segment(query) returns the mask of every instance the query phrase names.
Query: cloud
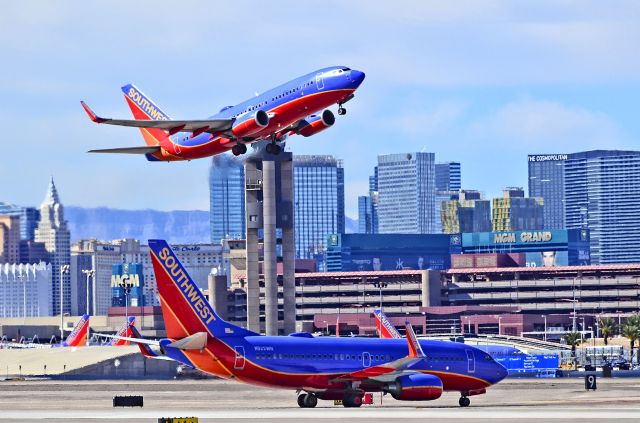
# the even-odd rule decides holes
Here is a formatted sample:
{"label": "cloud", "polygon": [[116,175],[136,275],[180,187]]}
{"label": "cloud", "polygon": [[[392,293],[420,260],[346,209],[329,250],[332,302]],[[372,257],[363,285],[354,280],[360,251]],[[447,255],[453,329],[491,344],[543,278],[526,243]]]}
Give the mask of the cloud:
{"label": "cloud", "polygon": [[567,152],[580,151],[595,148],[612,148],[623,146],[625,138],[620,129],[607,114],[578,107],[572,107],[556,101],[525,99],[505,104],[493,113],[485,116],[470,125],[471,138],[496,141],[500,148],[507,148],[521,151],[542,150]]}

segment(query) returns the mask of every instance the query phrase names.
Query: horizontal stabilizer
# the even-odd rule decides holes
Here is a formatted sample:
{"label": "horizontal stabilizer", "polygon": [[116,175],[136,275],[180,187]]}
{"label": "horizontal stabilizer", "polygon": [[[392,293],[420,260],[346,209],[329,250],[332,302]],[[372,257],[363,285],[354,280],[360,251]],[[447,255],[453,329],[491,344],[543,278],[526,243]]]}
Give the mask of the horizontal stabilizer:
{"label": "horizontal stabilizer", "polygon": [[121,148],[103,149],[89,150],[88,153],[100,153],[123,154],[152,154],[160,151],[162,147],[156,146],[141,146],[137,147],[127,147]]}
{"label": "horizontal stabilizer", "polygon": [[182,350],[202,350],[205,348],[207,341],[207,332],[199,332],[179,340],[172,343],[167,346]]}

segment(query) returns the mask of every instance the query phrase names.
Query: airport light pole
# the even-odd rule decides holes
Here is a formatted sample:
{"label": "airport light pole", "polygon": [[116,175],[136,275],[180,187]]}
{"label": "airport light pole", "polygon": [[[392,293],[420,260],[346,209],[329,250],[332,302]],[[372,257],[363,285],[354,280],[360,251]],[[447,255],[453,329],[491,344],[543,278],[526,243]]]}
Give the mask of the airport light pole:
{"label": "airport light pole", "polygon": [[544,341],[547,341],[547,317],[546,315],[542,315],[542,316],[544,320]]}
{"label": "airport light pole", "polygon": [[27,305],[26,296],[26,277],[23,272],[18,275],[18,279],[23,283],[23,315],[24,323],[26,323],[26,303]]}
{"label": "airport light pole", "polygon": [[388,286],[388,283],[381,281],[376,281],[378,282],[374,282],[374,287],[379,289],[379,294],[380,310],[382,313],[383,303],[383,295],[382,290]]}
{"label": "airport light pole", "polygon": [[69,273],[70,268],[71,267],[67,264],[60,266],[60,316],[61,320],[60,327],[61,341],[65,340],[64,339],[64,292],[63,275]]}
{"label": "airport light pole", "polygon": [[502,316],[499,316],[497,317],[498,321],[498,335],[501,335],[501,322]]}
{"label": "airport light pole", "polygon": [[[89,291],[90,293],[89,286],[89,278],[93,278],[95,284],[95,269],[83,269],[82,272],[86,277],[86,315],[90,315],[90,298]],[[95,304],[94,307],[95,309]]]}

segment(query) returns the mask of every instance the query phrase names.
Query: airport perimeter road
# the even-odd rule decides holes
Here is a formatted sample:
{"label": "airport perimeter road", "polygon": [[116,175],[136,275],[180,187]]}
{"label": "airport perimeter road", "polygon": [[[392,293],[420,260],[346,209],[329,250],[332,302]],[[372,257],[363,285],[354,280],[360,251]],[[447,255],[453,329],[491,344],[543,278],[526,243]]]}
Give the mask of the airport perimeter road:
{"label": "airport perimeter road", "polygon": [[[40,419],[51,421],[141,421],[156,422],[158,417],[176,417],[197,416],[202,421],[228,421],[242,419],[261,419],[271,421],[294,420],[308,423],[338,419],[412,422],[423,421],[472,422],[517,421],[521,423],[552,420],[558,422],[598,422],[626,419],[640,421],[640,379],[599,379],[597,392],[585,392],[583,379],[533,379],[529,380],[507,380],[494,387],[485,395],[472,397],[472,406],[463,410],[457,406],[458,397],[457,393],[446,393],[441,399],[430,402],[409,403],[396,401],[386,395],[381,406],[379,394],[375,396],[376,404],[358,409],[345,409],[327,401],[320,401],[316,409],[301,409],[296,406],[295,392],[257,388],[234,382],[209,380],[201,381],[47,381],[0,381],[0,420],[29,421]],[[144,408],[130,409],[112,407],[113,395],[144,395]]]}

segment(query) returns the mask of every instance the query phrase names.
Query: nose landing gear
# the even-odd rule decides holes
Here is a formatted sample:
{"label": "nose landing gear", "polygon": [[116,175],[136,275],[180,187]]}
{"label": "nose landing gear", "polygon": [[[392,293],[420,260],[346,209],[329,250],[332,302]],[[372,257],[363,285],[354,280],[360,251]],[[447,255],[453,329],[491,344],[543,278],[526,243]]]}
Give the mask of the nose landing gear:
{"label": "nose landing gear", "polygon": [[342,108],[342,104],[339,104],[338,112],[337,110],[338,115],[345,115],[347,111],[343,106]]}

